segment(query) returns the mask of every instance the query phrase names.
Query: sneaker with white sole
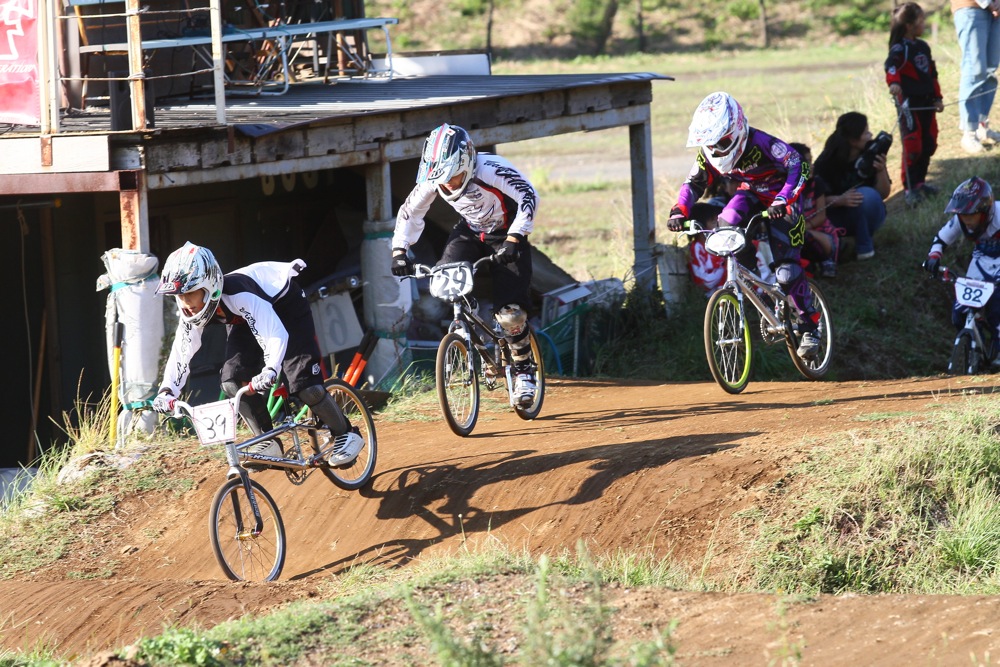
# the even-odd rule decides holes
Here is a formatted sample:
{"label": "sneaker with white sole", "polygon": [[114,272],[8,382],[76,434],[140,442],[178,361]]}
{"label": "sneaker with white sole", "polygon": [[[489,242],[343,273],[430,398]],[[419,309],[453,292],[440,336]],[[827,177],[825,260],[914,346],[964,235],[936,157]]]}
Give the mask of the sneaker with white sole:
{"label": "sneaker with white sole", "polygon": [[515,376],[514,387],[514,395],[516,399],[521,406],[529,406],[533,403],[537,389],[534,375],[523,371]]}
{"label": "sneaker with white sole", "polygon": [[[244,453],[261,455],[279,458],[283,458],[283,452],[280,443],[277,439],[269,439],[250,446],[243,450]],[[257,468],[266,467],[267,462],[250,460],[245,462],[245,467],[250,468]]]}
{"label": "sneaker with white sole", "polygon": [[365,442],[355,428],[346,433],[335,437],[333,447],[327,458],[330,465],[338,467],[348,465],[355,461],[364,447]]}
{"label": "sneaker with white sole", "polygon": [[996,143],[1000,143],[1000,132],[989,128],[988,123],[981,123],[975,131],[976,138],[982,143],[987,142]]}
{"label": "sneaker with white sole", "polygon": [[802,334],[799,345],[797,349],[797,355],[802,359],[809,360],[814,358],[818,355],[820,344],[820,336],[815,332],[809,331]]}
{"label": "sneaker with white sole", "polygon": [[977,135],[977,131],[967,131],[963,133],[960,145],[963,150],[970,154],[981,154],[985,152],[985,148],[981,142]]}

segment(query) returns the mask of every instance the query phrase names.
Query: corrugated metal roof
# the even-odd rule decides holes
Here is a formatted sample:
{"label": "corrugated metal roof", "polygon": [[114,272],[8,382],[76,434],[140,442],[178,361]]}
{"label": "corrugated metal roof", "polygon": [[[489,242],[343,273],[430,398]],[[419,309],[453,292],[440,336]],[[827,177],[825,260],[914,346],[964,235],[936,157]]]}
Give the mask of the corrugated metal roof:
{"label": "corrugated metal roof", "polygon": [[[412,110],[462,102],[537,93],[553,90],[606,85],[631,81],[672,80],[669,76],[646,72],[634,73],[536,75],[438,76],[381,79],[359,79],[337,80],[329,84],[316,82],[294,84],[283,95],[229,96],[226,101],[226,118],[228,124],[254,124],[281,127],[330,118]],[[155,125],[158,130],[216,126],[214,103],[210,100],[176,99],[155,101]],[[107,132],[110,125],[108,108],[67,114],[61,121],[61,130],[65,132]]]}

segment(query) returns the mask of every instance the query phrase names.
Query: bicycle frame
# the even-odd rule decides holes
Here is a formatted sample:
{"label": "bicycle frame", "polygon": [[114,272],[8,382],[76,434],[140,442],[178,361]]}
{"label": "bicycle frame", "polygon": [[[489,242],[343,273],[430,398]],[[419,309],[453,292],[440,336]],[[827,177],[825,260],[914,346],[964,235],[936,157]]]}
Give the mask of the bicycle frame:
{"label": "bicycle frame", "polygon": [[[776,281],[766,280],[752,270],[740,264],[739,259],[749,240],[755,238],[762,216],[758,215],[751,219],[746,231],[728,227],[713,230],[691,229],[689,235],[709,233],[705,246],[708,252],[725,260],[725,282],[710,295],[705,315],[704,334],[706,357],[714,379],[727,393],[740,393],[748,384],[753,364],[753,338],[749,325],[747,301],[760,315],[760,336],[767,345],[784,341],[794,366],[806,379],[817,380],[827,372],[832,354],[833,344],[832,326],[827,303],[817,285],[807,278],[814,308],[818,315],[815,329],[809,332],[819,341],[814,342],[808,357],[800,357],[798,351],[806,334],[797,324],[799,315],[784,290]],[[756,251],[766,256],[769,246],[761,245]]]}
{"label": "bicycle frame", "polygon": [[[995,289],[995,282],[976,280],[958,275],[946,267],[942,267],[938,274],[942,281],[953,284],[955,302],[966,309],[964,326],[957,333],[954,340],[952,355],[949,365],[949,372],[974,373],[978,372],[982,362],[988,365],[993,362],[992,347],[983,337],[983,330],[986,326],[985,321],[985,308]],[[962,361],[963,368],[955,369],[956,361]],[[969,341],[968,350],[963,350],[965,338]]]}
{"label": "bicycle frame", "polygon": [[[494,378],[500,375],[502,366],[509,386],[511,382],[512,366],[507,341],[478,315],[468,302],[464,300],[453,304],[453,320],[448,329],[448,333],[459,332],[477,352],[484,365],[481,371],[491,389],[495,384],[495,380],[490,379],[491,373]],[[495,355],[488,347],[492,342]],[[469,363],[474,365],[474,358],[470,356]],[[512,406],[516,403],[511,399]],[[475,371],[474,366],[470,370]]]}
{"label": "bicycle frame", "polygon": [[[333,447],[332,442],[330,446],[308,457],[302,455],[302,446],[305,441],[300,432],[305,429],[309,437],[315,440],[317,434],[315,417],[297,418],[290,415],[268,432],[254,436],[237,443],[235,436],[222,442],[229,467],[226,477],[231,478],[236,476],[245,477],[248,472],[244,466],[248,462],[257,461],[272,468],[300,471],[321,467],[324,457],[330,453]],[[290,432],[294,451],[298,454],[297,458],[274,457],[246,451],[249,447]],[[232,405],[233,414],[239,414],[239,405],[243,395],[251,391],[249,385],[241,388],[232,399],[228,399]],[[182,409],[189,415],[193,422],[197,419],[190,405],[182,401],[177,401],[175,415]],[[216,424],[201,422],[195,424],[201,438],[201,429],[213,430]],[[203,444],[213,444],[217,441],[205,443],[203,439]]]}
{"label": "bicycle frame", "polygon": [[[508,344],[497,323],[489,323],[479,316],[470,294],[471,289],[466,293],[453,295],[449,299],[453,309],[453,318],[446,333],[457,333],[465,339],[471,349],[475,349],[483,364],[481,371],[488,388],[493,389],[496,385],[496,377],[501,376],[501,366],[509,388],[513,387],[512,376],[512,364]],[[427,277],[433,273],[434,267],[419,265],[419,271],[414,277]],[[481,258],[472,264],[472,271],[474,276],[480,266],[493,260],[492,256]],[[470,375],[476,373],[474,356],[470,355],[468,359]],[[508,390],[510,406],[517,406],[512,393]],[[493,351],[488,347],[493,344]]]}
{"label": "bicycle frame", "polygon": [[[748,299],[766,322],[767,332],[772,335],[785,335],[785,325],[779,318],[780,310],[787,306],[786,295],[776,283],[771,283],[763,280],[754,273],[739,263],[735,256],[731,255],[726,258],[726,279],[721,288],[731,288],[736,292],[737,300],[740,305],[740,315],[744,325],[748,323],[743,299]],[[764,303],[757,292],[758,288],[772,298],[776,304],[774,308]]]}
{"label": "bicycle frame", "polygon": [[[742,265],[736,256],[741,248],[728,251],[723,254],[726,264],[725,280],[719,289],[730,289],[735,292],[740,312],[741,321],[745,327],[748,321],[744,299],[749,300],[767,324],[764,328],[768,335],[786,337],[787,333],[783,318],[783,309],[787,307],[787,296],[777,283],[764,280],[754,272]],[[765,303],[758,292],[766,293],[774,302],[774,307]],[[760,227],[752,222],[744,236],[747,240],[755,236],[749,233],[750,229]]]}

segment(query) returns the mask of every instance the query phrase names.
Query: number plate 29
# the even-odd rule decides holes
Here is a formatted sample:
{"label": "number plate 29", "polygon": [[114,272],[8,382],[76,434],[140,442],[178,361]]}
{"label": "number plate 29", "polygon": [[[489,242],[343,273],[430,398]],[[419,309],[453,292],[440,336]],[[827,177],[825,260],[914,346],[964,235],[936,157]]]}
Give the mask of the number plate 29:
{"label": "number plate 29", "polygon": [[448,301],[454,301],[473,290],[473,273],[471,264],[467,262],[456,262],[437,266],[430,278],[430,292],[434,297]]}

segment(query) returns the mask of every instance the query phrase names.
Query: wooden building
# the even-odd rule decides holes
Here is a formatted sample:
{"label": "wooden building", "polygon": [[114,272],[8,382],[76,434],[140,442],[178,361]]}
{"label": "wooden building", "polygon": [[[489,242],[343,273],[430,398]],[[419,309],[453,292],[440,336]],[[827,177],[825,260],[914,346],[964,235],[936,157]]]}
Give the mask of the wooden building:
{"label": "wooden building", "polygon": [[[15,436],[0,456],[0,468],[24,464],[61,435],[56,426],[80,399],[96,400],[107,392],[109,381],[104,315],[107,293],[95,290],[95,280],[104,270],[100,257],[109,248],[131,248],[163,257],[187,240],[211,247],[225,271],[257,260],[304,258],[310,266],[303,285],[334,275],[356,275],[361,281],[356,297],[364,326],[383,336],[374,366],[385,376],[398,356],[406,304],[381,306],[405,289],[389,273],[389,240],[397,207],[412,187],[421,145],[430,130],[445,121],[465,126],[480,147],[583,131],[628,126],[631,152],[636,272],[652,287],[654,238],[650,116],[653,80],[670,78],[650,73],[518,76],[475,74],[400,75],[367,50],[365,34],[343,42],[340,34],[304,45],[293,36],[278,46],[313,63],[288,75],[281,66],[268,75],[282,85],[251,94],[217,72],[228,67],[223,57],[183,95],[160,96],[163,81],[150,72],[188,71],[200,61],[191,46],[157,47],[155,60],[140,46],[155,38],[125,39],[131,53],[117,55],[130,78],[124,82],[130,128],[112,130],[115,98],[101,105],[99,80],[83,95],[81,78],[94,70],[75,41],[85,34],[88,46],[121,43],[121,35],[103,36],[100,31],[81,32],[69,11],[118,12],[137,1],[64,0],[58,15],[47,16],[59,65],[39,80],[56,93],[38,125],[13,124],[0,137],[0,218],[3,282],[16,296],[8,300],[4,402]],[[196,373],[210,384],[216,369],[210,344]],[[343,3],[330,1],[328,21],[342,20]],[[446,232],[428,228],[427,243],[440,242]],[[362,2],[346,2],[355,18],[364,16]],[[165,8],[192,4],[165,0]],[[217,47],[222,29],[212,25]],[[338,58],[331,74],[322,66]],[[358,57],[344,60],[345,49]]]}

